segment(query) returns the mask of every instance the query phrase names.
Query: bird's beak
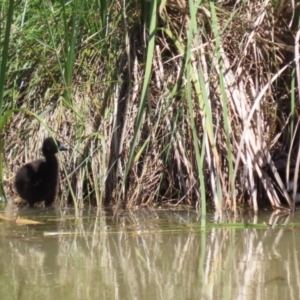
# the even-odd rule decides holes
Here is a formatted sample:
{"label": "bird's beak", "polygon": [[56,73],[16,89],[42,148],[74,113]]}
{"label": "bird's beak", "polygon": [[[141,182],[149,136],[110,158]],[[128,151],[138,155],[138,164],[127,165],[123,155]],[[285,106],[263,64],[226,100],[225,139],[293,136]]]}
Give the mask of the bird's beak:
{"label": "bird's beak", "polygon": [[68,149],[68,147],[61,143],[59,143],[58,148],[58,150],[63,151],[69,150]]}

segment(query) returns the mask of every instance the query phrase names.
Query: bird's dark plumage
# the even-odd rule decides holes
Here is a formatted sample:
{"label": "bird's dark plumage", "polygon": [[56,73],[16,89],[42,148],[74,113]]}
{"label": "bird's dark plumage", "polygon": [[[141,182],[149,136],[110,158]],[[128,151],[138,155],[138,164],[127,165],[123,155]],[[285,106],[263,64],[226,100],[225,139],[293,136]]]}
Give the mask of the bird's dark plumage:
{"label": "bird's dark plumage", "polygon": [[15,186],[17,191],[21,198],[27,201],[32,208],[36,202],[45,201],[45,206],[51,206],[55,199],[57,193],[59,180],[59,164],[55,154],[59,151],[68,150],[64,145],[50,137],[49,137],[44,140],[42,147],[42,152],[45,159],[39,159],[26,164],[19,169],[15,178]]}

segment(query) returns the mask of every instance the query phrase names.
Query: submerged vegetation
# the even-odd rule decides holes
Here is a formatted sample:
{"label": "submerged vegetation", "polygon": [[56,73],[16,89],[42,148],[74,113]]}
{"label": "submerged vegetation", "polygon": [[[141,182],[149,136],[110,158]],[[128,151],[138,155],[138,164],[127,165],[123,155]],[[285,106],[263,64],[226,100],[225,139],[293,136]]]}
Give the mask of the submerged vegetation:
{"label": "submerged vegetation", "polygon": [[[63,172],[60,206],[72,201],[78,207],[88,204],[105,205],[117,204],[128,207],[139,205],[169,204],[174,206],[185,204],[201,207],[203,214],[209,202],[218,210],[228,207],[235,210],[238,203],[248,201],[255,210],[269,202],[275,208],[287,205],[293,208],[297,190],[298,171],[300,162],[298,125],[299,96],[297,89],[300,80],[299,67],[299,13],[296,1],[221,1],[153,0],[149,1],[127,0],[122,1],[36,0],[15,2],[11,21],[9,6],[13,1],[3,0],[0,12],[0,28],[10,28],[9,40],[5,38],[5,30],[0,30],[1,53],[8,45],[8,56],[2,56],[0,74],[7,74],[0,81],[1,112],[7,113],[1,119],[4,165],[4,191],[13,200],[13,175],[21,165],[35,158],[41,146],[40,141],[46,136],[53,135],[73,149],[61,157]],[[281,153],[281,171],[273,158],[275,153]],[[290,179],[294,180],[294,185],[286,184]]]}

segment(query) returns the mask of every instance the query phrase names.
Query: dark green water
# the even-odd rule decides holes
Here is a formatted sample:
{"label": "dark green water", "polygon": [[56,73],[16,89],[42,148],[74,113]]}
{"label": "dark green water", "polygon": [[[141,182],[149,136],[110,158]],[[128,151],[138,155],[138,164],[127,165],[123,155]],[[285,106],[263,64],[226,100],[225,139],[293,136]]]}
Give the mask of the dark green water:
{"label": "dark green water", "polygon": [[[271,220],[271,212],[258,217],[250,216],[240,218],[235,221],[248,226],[236,225],[224,215],[220,217],[211,215],[206,218],[206,226],[203,231],[200,226],[200,217],[195,211],[155,211],[143,210],[131,212],[123,212],[114,218],[109,213],[93,210],[81,212],[81,217],[76,221],[72,211],[63,212],[34,209],[20,211],[22,218],[45,222],[39,225],[20,225],[7,221],[0,220],[0,299],[10,300],[55,299],[139,299],[265,299],[298,299],[300,292],[300,213]],[[275,222],[274,229],[263,224]],[[259,223],[263,226],[252,226]]]}

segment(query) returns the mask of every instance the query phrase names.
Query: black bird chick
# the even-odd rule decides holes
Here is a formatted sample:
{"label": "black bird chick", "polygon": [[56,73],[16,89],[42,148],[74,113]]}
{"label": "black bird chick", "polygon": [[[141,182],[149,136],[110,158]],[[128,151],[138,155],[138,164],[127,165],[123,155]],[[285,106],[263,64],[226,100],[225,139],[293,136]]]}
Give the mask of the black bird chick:
{"label": "black bird chick", "polygon": [[39,159],[26,164],[19,169],[15,178],[15,187],[20,197],[28,202],[30,207],[33,207],[36,202],[45,201],[45,206],[50,207],[55,199],[58,190],[59,178],[59,163],[55,155],[59,150],[63,151],[68,149],[64,145],[50,137],[43,140],[42,151],[44,159]]}

